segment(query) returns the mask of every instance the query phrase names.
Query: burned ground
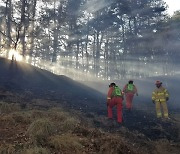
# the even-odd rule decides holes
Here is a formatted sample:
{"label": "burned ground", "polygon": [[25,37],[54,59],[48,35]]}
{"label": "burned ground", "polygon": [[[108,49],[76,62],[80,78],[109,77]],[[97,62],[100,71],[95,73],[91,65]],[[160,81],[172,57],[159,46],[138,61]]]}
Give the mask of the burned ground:
{"label": "burned ground", "polygon": [[[115,138],[112,136],[119,135],[125,140],[120,142],[123,143],[123,147],[126,152],[132,150],[132,153],[147,153],[148,150],[156,154],[158,150],[162,152],[167,151],[169,154],[168,148],[175,153],[180,149],[180,135],[179,137],[180,129],[179,112],[175,110],[171,111],[173,114],[170,120],[156,119],[154,112],[143,112],[143,110],[138,110],[134,109],[131,113],[124,109],[123,114],[124,123],[120,125],[116,123],[116,111],[114,108],[114,121],[109,121],[106,117],[106,105],[105,107],[106,96],[101,93],[83,85],[82,84],[64,76],[55,75],[47,71],[17,62],[8,61],[4,59],[0,59],[0,69],[1,73],[0,80],[0,97],[2,102],[7,102],[10,104],[19,104],[21,110],[29,112],[29,110],[41,110],[45,112],[52,108],[62,107],[64,111],[75,113],[84,125],[91,123],[91,128],[101,131],[97,135],[101,135],[100,139],[89,132],[88,128],[79,127],[72,131],[77,135],[85,133],[83,137],[89,134],[91,137],[91,145],[85,145],[86,149],[88,153],[95,152],[95,153],[102,152],[109,146],[111,147],[110,143],[117,144],[119,137]],[[23,144],[28,140],[27,134],[25,133],[30,123],[27,119],[23,121],[22,115],[14,115],[8,116],[8,113],[1,113],[0,135],[0,144],[11,144],[17,141]],[[158,147],[154,146],[156,142],[162,142],[162,146]],[[107,139],[102,133],[108,133]],[[100,142],[104,142],[103,147],[100,146]],[[105,144],[108,139],[112,142]],[[91,148],[91,152],[87,150],[87,148]],[[139,152],[135,150],[139,147]],[[90,142],[88,137],[87,144]],[[18,130],[16,133],[12,130]],[[166,148],[162,149],[164,145]],[[18,122],[19,117],[21,120]],[[127,142],[127,146],[124,142]],[[132,145],[134,146],[129,146],[128,144]]]}

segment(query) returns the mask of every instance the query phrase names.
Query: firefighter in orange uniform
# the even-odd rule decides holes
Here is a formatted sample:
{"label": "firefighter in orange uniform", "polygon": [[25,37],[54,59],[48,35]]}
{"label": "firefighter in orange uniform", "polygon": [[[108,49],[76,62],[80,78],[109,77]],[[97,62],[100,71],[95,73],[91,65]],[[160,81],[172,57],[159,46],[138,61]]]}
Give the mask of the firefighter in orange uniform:
{"label": "firefighter in orange uniform", "polygon": [[116,104],[117,106],[117,121],[118,123],[122,123],[122,109],[123,95],[121,90],[115,83],[111,83],[109,86],[109,88],[107,98],[108,115],[108,118],[112,119],[113,118],[112,109]]}
{"label": "firefighter in orange uniform", "polygon": [[129,110],[133,109],[132,108],[132,103],[134,95],[135,94],[138,96],[137,88],[136,87],[133,83],[133,80],[129,80],[128,84],[125,85],[123,89],[123,93],[125,94],[126,100],[126,108]]}
{"label": "firefighter in orange uniform", "polygon": [[162,82],[158,80],[155,84],[157,88],[152,92],[152,100],[154,104],[155,102],[156,110],[157,118],[161,118],[162,117],[161,106],[163,110],[164,118],[165,118],[169,119],[168,112],[167,103],[166,103],[169,99],[169,94],[167,90],[167,89],[162,86]]}

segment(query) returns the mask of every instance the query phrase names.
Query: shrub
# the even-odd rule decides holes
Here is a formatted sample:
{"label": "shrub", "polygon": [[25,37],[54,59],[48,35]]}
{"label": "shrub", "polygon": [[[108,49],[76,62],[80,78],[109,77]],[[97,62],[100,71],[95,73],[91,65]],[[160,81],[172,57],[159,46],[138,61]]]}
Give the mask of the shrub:
{"label": "shrub", "polygon": [[44,144],[49,136],[53,134],[54,131],[55,133],[55,128],[52,122],[51,122],[47,119],[39,119],[35,121],[29,126],[29,127],[27,131],[27,133],[30,137],[33,143],[38,144]]}
{"label": "shrub", "polygon": [[52,136],[50,139],[49,143],[51,147],[55,148],[55,150],[57,150],[63,153],[73,153],[71,152],[76,153],[82,153],[79,151],[82,151],[83,147],[83,145],[82,145],[79,137],[75,136],[74,136],[71,134],[66,134],[59,136],[60,135]]}

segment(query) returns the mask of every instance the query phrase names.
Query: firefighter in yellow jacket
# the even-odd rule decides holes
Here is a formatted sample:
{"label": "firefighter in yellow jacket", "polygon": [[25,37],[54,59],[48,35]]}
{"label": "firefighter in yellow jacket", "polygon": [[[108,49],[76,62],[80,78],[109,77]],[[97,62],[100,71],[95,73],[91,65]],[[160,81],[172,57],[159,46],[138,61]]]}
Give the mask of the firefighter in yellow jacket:
{"label": "firefighter in yellow jacket", "polygon": [[155,84],[157,88],[153,91],[152,96],[152,100],[154,104],[155,102],[156,110],[157,118],[161,118],[162,116],[161,108],[162,106],[164,117],[165,118],[169,118],[168,113],[167,103],[166,103],[169,99],[169,94],[167,90],[167,89],[162,86],[162,82],[158,80]]}

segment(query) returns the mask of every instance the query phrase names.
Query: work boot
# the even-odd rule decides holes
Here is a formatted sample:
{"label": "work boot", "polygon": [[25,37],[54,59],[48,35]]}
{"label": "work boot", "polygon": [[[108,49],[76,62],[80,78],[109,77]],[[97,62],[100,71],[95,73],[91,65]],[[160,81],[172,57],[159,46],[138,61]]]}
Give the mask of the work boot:
{"label": "work boot", "polygon": [[107,120],[107,124],[108,126],[112,126],[113,124],[113,120],[114,122],[113,118],[108,118]]}
{"label": "work boot", "polygon": [[116,125],[115,126],[119,128],[120,127],[122,127],[123,123],[124,122],[116,122]]}
{"label": "work boot", "polygon": [[170,120],[172,119],[168,117],[164,117],[164,119],[169,121]]}

